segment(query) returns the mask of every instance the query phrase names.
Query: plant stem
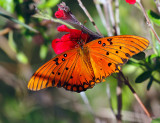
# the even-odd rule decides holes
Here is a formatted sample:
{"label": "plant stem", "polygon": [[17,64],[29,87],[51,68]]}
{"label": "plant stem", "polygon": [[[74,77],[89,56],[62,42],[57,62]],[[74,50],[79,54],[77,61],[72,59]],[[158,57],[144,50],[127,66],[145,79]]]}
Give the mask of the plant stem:
{"label": "plant stem", "polygon": [[102,22],[103,26],[104,26],[106,31],[107,31],[107,26],[106,21],[104,15],[102,11],[102,9],[100,5],[100,2],[97,0],[93,0],[98,13]]}
{"label": "plant stem", "polygon": [[117,103],[118,111],[116,117],[117,118],[117,122],[120,123],[122,122],[122,117],[121,113],[122,107],[122,82],[120,74],[118,72],[118,78],[117,87],[116,91],[117,89],[117,99],[118,105]]}
{"label": "plant stem", "polygon": [[100,123],[97,121],[99,121],[97,117],[95,116],[94,112],[91,107],[88,99],[85,92],[81,92],[80,94],[82,99],[84,102],[89,111],[92,115],[94,117],[95,123]]}
{"label": "plant stem", "polygon": [[157,7],[159,14],[160,12],[160,4],[159,0],[154,0],[155,3]]}
{"label": "plant stem", "polygon": [[136,1],[139,5],[142,10],[143,13],[146,19],[148,25],[151,30],[155,36],[159,43],[160,43],[160,39],[153,27],[146,13],[144,8],[143,7],[141,3],[141,0],[136,0]]}
{"label": "plant stem", "polygon": [[110,86],[107,82],[106,89],[106,93],[108,97],[109,101],[109,105],[115,117],[116,117],[116,114],[113,109],[111,96]]}
{"label": "plant stem", "polygon": [[150,114],[140,99],[136,93],[136,92],[132,86],[130,85],[129,81],[125,78],[124,74],[120,71],[119,73],[124,80],[124,82],[129,88],[133,94],[137,101],[139,103],[143,110],[149,118],[151,121],[152,119]]}
{"label": "plant stem", "polygon": [[108,36],[113,36],[112,30],[109,18],[109,9],[108,11],[109,6],[108,8],[109,4],[107,1],[103,1],[102,4],[103,4],[105,16],[107,28]]}
{"label": "plant stem", "polygon": [[79,5],[83,10],[93,25],[98,33],[102,36],[103,36],[98,28],[95,23],[93,19],[86,8],[85,7],[81,1],[82,0],[77,0],[79,4]]}

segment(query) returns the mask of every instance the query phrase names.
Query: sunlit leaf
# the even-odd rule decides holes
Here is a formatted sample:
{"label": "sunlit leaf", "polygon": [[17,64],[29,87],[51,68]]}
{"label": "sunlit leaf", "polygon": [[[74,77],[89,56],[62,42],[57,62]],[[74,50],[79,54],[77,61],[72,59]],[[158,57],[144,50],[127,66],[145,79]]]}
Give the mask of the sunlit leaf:
{"label": "sunlit leaf", "polygon": [[45,59],[47,55],[48,49],[49,48],[45,45],[42,45],[40,49],[40,57],[41,59]]}
{"label": "sunlit leaf", "polygon": [[152,59],[158,56],[155,54],[153,54],[151,55],[146,58],[146,62],[150,63],[151,65],[152,63]]}
{"label": "sunlit leaf", "polygon": [[24,64],[27,64],[28,63],[28,59],[26,55],[22,52],[19,52],[17,55],[17,57],[18,61]]}
{"label": "sunlit leaf", "polygon": [[148,16],[153,22],[159,26],[160,26],[160,16],[156,13],[151,10],[148,10],[147,12]]}
{"label": "sunlit leaf", "polygon": [[0,7],[1,7],[7,11],[11,13],[15,12],[14,11],[14,6],[15,8],[14,1],[15,0],[0,0]]}
{"label": "sunlit leaf", "polygon": [[13,36],[13,31],[11,31],[9,32],[8,43],[9,45],[14,52],[18,51],[17,50],[17,47],[14,41]]}
{"label": "sunlit leaf", "polygon": [[137,77],[135,81],[136,83],[140,83],[146,80],[151,77],[151,75],[152,71],[147,71],[143,73]]}
{"label": "sunlit leaf", "polygon": [[59,2],[59,0],[41,0],[41,4],[38,5],[38,8],[42,9],[49,8],[56,6]]}
{"label": "sunlit leaf", "polygon": [[160,77],[160,73],[158,71],[154,71],[153,70],[152,75],[154,78],[155,79],[160,81],[159,79]]}
{"label": "sunlit leaf", "polygon": [[160,55],[160,45],[158,41],[154,42],[156,43],[155,49],[156,47],[159,57]]}

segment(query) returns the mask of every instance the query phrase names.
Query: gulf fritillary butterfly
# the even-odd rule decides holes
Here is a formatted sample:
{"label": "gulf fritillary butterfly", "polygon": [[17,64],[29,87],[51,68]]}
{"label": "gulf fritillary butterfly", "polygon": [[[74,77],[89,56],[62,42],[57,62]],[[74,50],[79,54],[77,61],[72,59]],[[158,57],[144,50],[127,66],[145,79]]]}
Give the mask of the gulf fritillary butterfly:
{"label": "gulf fritillary butterfly", "polygon": [[105,78],[113,73],[119,72],[121,66],[127,62],[129,58],[138,53],[144,50],[148,47],[149,43],[150,42],[146,39],[141,37],[130,35],[123,35],[119,36],[116,36],[108,37],[97,39],[82,46],[74,49],[72,49],[60,54],[49,61],[39,68],[33,75],[30,80],[28,84],[28,89],[35,91],[49,87],[62,87],[70,91],[79,92],[87,90],[88,88],[92,88],[95,84],[95,83],[99,83],[103,81]]}

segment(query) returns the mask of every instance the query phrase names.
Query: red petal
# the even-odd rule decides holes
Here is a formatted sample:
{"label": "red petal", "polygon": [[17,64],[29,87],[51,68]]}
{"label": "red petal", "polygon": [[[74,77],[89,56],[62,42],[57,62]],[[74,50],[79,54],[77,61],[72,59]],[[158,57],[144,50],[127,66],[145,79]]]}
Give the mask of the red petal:
{"label": "red petal", "polygon": [[55,12],[55,17],[58,18],[65,18],[65,14],[64,14],[63,10],[57,9],[59,10]]}
{"label": "red petal", "polygon": [[78,44],[76,43],[78,42],[69,40],[69,35],[71,34],[67,34],[63,36],[62,36],[61,40],[59,39],[54,39],[52,42],[52,47],[56,54],[59,54],[71,49],[76,48],[74,47]]}
{"label": "red petal", "polygon": [[135,4],[136,2],[136,0],[126,0],[127,3],[131,4]]}
{"label": "red petal", "polygon": [[65,25],[60,25],[62,26],[57,27],[57,31],[62,32],[70,32],[70,29]]}

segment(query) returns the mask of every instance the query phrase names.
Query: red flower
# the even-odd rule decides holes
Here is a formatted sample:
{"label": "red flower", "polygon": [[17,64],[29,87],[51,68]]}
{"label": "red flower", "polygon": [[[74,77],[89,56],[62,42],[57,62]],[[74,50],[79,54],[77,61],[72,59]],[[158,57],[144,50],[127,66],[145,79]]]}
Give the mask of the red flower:
{"label": "red flower", "polygon": [[131,4],[135,4],[136,2],[136,0],[126,0],[127,3]]}
{"label": "red flower", "polygon": [[60,38],[62,39],[54,39],[52,42],[52,47],[56,54],[59,54],[66,51],[74,48],[79,47],[79,46],[78,42],[82,40],[84,42],[88,42],[89,36],[89,35],[84,33],[80,30],[74,29],[70,29],[66,27],[68,26],[64,25],[59,26],[57,29],[59,32],[67,32],[69,33],[64,35]]}
{"label": "red flower", "polygon": [[62,19],[66,19],[65,13],[63,9],[62,11],[59,7],[58,9],[59,10],[55,12],[55,17],[58,18]]}

